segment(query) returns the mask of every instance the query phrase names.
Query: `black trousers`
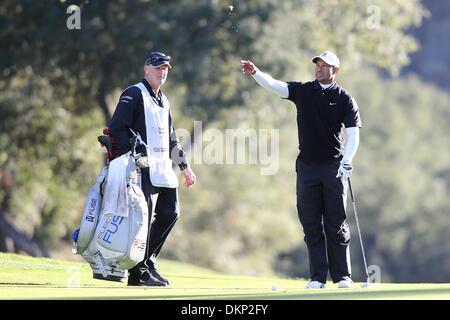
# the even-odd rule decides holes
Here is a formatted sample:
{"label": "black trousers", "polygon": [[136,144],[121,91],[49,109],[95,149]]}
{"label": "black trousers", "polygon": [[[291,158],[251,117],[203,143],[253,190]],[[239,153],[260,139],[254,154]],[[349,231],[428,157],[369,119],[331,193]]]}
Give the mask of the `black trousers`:
{"label": "black trousers", "polygon": [[147,201],[149,213],[149,231],[147,241],[146,251],[144,259],[129,271],[130,277],[136,277],[145,278],[145,274],[150,270],[155,268],[156,259],[167,237],[177,221],[179,216],[180,209],[178,199],[178,193],[176,188],[166,188],[156,187],[152,185],[149,176],[148,167],[142,170],[142,189]]}
{"label": "black trousers", "polygon": [[350,233],[346,218],[346,205],[347,183],[340,178],[335,178],[339,167],[339,161],[333,161],[332,163],[316,165],[303,163],[301,160],[297,160],[297,207],[299,219],[302,224],[309,256],[310,272],[311,280],[326,283],[328,269],[334,284],[351,276],[350,251],[349,252]]}

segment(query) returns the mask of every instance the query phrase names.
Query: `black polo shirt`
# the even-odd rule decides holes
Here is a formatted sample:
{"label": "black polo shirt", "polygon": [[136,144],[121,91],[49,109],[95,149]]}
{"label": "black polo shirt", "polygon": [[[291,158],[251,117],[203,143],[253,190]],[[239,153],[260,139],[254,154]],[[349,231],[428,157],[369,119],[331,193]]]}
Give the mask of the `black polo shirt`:
{"label": "black polo shirt", "polygon": [[334,83],[328,89],[323,89],[317,80],[305,83],[297,82],[288,82],[289,95],[288,99],[295,103],[297,111],[298,136],[300,153],[298,158],[302,161],[309,164],[322,164],[342,159],[344,147],[343,134],[343,128],[356,127],[362,127],[361,120],[357,104],[353,98],[345,89]]}
{"label": "black polo shirt", "polygon": [[[116,108],[109,125],[110,133],[117,145],[117,149],[114,155],[116,157],[126,153],[130,151],[131,147],[128,140],[133,136],[129,128],[135,132],[139,133],[143,141],[147,144],[144,103],[142,97],[141,90],[135,86],[130,86],[121,94],[119,102]],[[169,110],[169,120],[170,139],[169,143],[170,151],[171,156],[173,148],[176,148],[179,156],[178,163],[177,163],[182,170],[186,167],[188,163],[186,155],[179,145],[173,126],[171,113]],[[163,104],[162,93],[160,90],[158,96],[155,95],[149,83],[144,79],[140,82],[143,83],[154,100],[161,108],[168,107]],[[146,155],[147,153],[145,147],[141,146],[136,151]]]}

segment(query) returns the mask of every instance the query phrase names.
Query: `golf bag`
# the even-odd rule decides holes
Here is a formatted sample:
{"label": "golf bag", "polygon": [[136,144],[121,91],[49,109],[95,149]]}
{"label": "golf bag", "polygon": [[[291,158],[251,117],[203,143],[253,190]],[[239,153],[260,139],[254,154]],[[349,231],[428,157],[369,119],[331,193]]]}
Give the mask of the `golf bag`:
{"label": "golf bag", "polygon": [[[102,169],[89,193],[79,229],[74,232],[72,237],[74,242],[72,252],[81,255],[90,265],[93,271],[93,277],[99,279],[124,282],[127,270],[131,268],[144,259],[148,232],[148,206],[140,186],[140,169],[136,166],[135,147],[133,152],[129,152],[116,159],[112,160],[107,166]],[[122,204],[117,206],[118,210],[105,210],[112,203],[106,203],[105,196],[108,186],[108,181],[116,180],[117,171],[110,168],[120,168],[126,172],[123,188],[122,197]],[[109,196],[108,201],[116,202],[118,196],[115,192]],[[99,136],[99,141],[108,148],[108,145],[101,142]]]}

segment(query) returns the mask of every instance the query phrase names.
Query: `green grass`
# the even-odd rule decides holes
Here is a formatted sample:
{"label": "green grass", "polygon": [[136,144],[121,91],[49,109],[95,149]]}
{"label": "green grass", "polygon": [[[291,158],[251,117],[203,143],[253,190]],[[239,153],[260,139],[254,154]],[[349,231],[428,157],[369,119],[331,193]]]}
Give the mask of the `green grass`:
{"label": "green grass", "polygon": [[[278,299],[286,300],[297,299],[450,299],[450,284],[380,284],[369,289],[361,289],[357,283],[354,289],[337,289],[336,285],[328,283],[326,289],[312,291],[303,289],[307,282],[306,280],[269,277],[251,277],[224,275],[211,270],[173,261],[161,260],[158,267],[171,281],[171,285],[163,288],[127,287],[126,284],[93,279],[90,267],[87,263],[73,262],[0,253],[0,299],[203,299],[269,299],[273,300]],[[279,288],[275,291],[271,290],[274,285]]]}

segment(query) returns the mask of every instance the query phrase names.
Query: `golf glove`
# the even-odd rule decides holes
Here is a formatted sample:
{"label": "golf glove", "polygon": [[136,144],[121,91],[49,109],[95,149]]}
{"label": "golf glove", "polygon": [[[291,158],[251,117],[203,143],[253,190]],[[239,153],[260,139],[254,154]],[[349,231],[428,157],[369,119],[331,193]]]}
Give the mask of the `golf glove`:
{"label": "golf glove", "polygon": [[351,177],[352,172],[352,168],[351,164],[347,161],[346,160],[342,160],[339,167],[336,177],[337,178],[341,177],[346,180],[347,179],[350,177]]}

